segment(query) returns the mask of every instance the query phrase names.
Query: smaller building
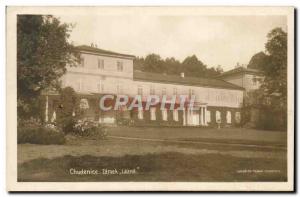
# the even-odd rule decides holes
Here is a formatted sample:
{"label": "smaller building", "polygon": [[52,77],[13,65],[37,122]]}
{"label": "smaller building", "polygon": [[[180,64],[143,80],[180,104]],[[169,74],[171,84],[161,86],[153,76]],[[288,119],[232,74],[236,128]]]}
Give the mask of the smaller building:
{"label": "smaller building", "polygon": [[235,68],[226,72],[222,73],[218,78],[231,83],[239,86],[244,88],[246,92],[246,93],[250,91],[258,89],[260,86],[264,77],[263,76],[263,72],[256,69],[247,68],[242,66]]}
{"label": "smaller building", "polygon": [[[245,92],[244,95],[244,99],[249,98],[250,94],[254,91],[260,88],[261,85],[264,79],[264,76],[262,71],[255,69],[248,68],[241,66],[236,67],[236,68],[223,73],[218,77],[223,80],[239,86],[243,88],[244,88]],[[259,118],[260,110],[259,106],[251,105],[252,106],[248,106],[246,105],[248,104],[244,105],[244,112],[243,114],[245,123],[252,127],[251,125],[255,125],[255,122],[257,122]],[[244,101],[243,103],[248,103]]]}

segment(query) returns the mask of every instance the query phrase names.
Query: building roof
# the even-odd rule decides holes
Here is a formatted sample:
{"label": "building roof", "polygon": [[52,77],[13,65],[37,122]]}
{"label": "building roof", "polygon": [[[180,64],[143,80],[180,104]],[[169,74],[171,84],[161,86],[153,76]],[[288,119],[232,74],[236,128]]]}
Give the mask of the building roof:
{"label": "building roof", "polygon": [[175,75],[169,75],[153,73],[144,72],[138,71],[134,71],[133,75],[133,79],[136,81],[156,82],[169,84],[188,85],[193,86],[208,87],[219,88],[228,89],[243,90],[245,89],[241,87],[231,83],[224,81],[220,79],[207,78],[189,77],[183,77]]}
{"label": "building roof", "polygon": [[218,78],[222,78],[226,76],[226,77],[229,76],[234,75],[248,73],[246,74],[251,74],[262,75],[263,73],[262,71],[255,69],[243,67],[238,67],[236,68],[235,68],[231,70],[225,72],[219,75]]}
{"label": "building roof", "polygon": [[81,46],[77,46],[76,49],[82,52],[89,52],[96,53],[100,55],[117,56],[128,58],[135,58],[135,56],[133,55],[119,53],[111,51],[105,50],[95,47],[84,45],[79,45]]}

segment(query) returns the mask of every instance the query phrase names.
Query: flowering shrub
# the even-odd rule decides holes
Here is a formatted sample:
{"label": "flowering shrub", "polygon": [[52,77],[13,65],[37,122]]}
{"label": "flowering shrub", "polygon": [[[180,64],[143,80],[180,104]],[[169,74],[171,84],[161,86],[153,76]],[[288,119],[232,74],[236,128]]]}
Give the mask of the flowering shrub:
{"label": "flowering shrub", "polygon": [[40,120],[39,119],[31,118],[29,119],[20,119],[16,122],[18,122],[18,129],[21,128],[25,128],[23,127],[30,128],[38,128],[42,126],[42,124]]}
{"label": "flowering shrub", "polygon": [[104,139],[107,135],[107,128],[98,123],[93,121],[87,120],[80,120],[76,122],[73,129],[73,132],[77,135],[84,137],[94,137],[98,139]]}
{"label": "flowering shrub", "polygon": [[60,131],[54,123],[49,123],[44,126],[47,130],[48,129],[51,130],[55,132],[60,132]]}

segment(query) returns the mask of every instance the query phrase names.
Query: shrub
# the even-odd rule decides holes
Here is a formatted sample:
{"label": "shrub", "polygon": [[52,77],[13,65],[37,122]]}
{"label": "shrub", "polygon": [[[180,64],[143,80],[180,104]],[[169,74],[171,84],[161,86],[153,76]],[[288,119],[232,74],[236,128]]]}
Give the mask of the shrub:
{"label": "shrub", "polygon": [[[70,87],[65,87],[67,88],[62,89],[60,93],[59,100],[59,106],[57,112],[57,123],[64,133],[67,133],[72,132],[73,127],[76,122],[77,117],[79,113],[79,109],[78,108],[79,104],[78,102],[78,98],[74,89]],[[72,115],[76,113],[76,116]]]}
{"label": "shrub", "polygon": [[39,144],[43,144],[47,145],[52,144],[64,144],[65,142],[65,138],[63,133],[58,131],[56,127],[53,125],[49,125],[45,126],[22,126],[18,128],[18,132],[17,139],[18,144],[24,143]]}
{"label": "shrub", "polygon": [[79,120],[75,125],[73,129],[74,134],[83,137],[94,137],[97,139],[104,139],[107,135],[107,128],[102,125],[96,122],[85,120],[86,121]]}

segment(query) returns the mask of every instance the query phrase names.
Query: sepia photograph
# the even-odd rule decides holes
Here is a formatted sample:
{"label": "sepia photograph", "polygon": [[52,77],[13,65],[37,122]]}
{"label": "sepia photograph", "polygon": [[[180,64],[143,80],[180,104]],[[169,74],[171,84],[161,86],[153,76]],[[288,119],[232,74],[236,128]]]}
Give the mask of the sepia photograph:
{"label": "sepia photograph", "polygon": [[8,190],[13,191],[293,191],[294,171],[294,8],[290,7],[21,7],[8,6],[7,11],[7,165]]}

